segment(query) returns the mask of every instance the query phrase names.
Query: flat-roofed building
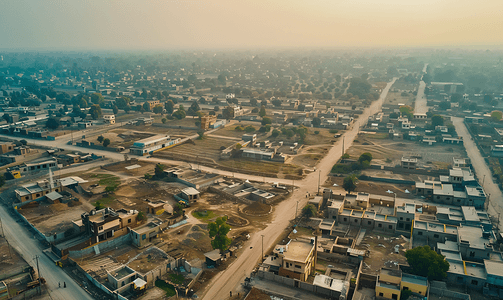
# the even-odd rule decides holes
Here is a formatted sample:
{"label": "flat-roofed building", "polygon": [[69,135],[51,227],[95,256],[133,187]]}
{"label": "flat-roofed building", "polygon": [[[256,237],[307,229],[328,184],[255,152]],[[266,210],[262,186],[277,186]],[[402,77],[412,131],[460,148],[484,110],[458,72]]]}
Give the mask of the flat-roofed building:
{"label": "flat-roofed building", "polygon": [[3,154],[8,153],[14,151],[14,149],[16,146],[14,143],[10,142],[0,142],[0,154]]}
{"label": "flat-roofed building", "polygon": [[105,123],[111,125],[115,124],[115,115],[113,114],[105,114],[107,115],[103,115],[103,119]]}
{"label": "flat-roofed building", "polygon": [[286,245],[278,245],[274,251],[281,259],[282,263],[278,273],[281,276],[298,279],[305,282],[314,269],[315,259],[315,237],[310,240],[292,240]]}
{"label": "flat-roofed building", "polygon": [[132,154],[141,156],[146,155],[155,151],[163,149],[168,148],[180,142],[180,138],[173,139],[168,135],[156,135],[151,137],[140,140],[134,143],[130,149],[130,153]]}
{"label": "flat-roofed building", "polygon": [[203,115],[205,116],[201,116],[201,123],[200,128],[203,130],[208,130],[212,124],[213,125],[217,120],[217,117],[214,115]]}

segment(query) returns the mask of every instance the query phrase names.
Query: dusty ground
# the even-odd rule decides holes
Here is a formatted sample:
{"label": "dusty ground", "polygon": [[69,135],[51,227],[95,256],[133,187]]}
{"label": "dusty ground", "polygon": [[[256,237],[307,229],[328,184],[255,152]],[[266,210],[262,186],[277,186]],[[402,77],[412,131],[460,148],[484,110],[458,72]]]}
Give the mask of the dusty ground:
{"label": "dusty ground", "polygon": [[0,237],[0,270],[5,273],[22,268],[28,265],[24,259],[18,254],[16,250],[9,246],[7,242],[4,238]]}
{"label": "dusty ground", "polygon": [[[359,181],[357,184],[356,192],[364,192],[376,195],[380,195],[392,197],[395,194],[390,194],[385,191],[390,190],[397,194],[397,197],[402,198],[414,199],[414,186],[410,185],[392,184],[388,184],[379,182],[363,181]],[[344,177],[329,177],[329,181],[327,181],[322,187],[330,188],[336,193],[346,193],[342,187]],[[405,193],[406,188],[410,193]],[[333,184],[339,185],[334,187]]]}
{"label": "dusty ground", "polygon": [[412,95],[414,94],[408,94],[408,96],[401,96],[401,92],[394,92],[390,91],[387,96],[386,101],[385,99],[385,104],[390,104],[394,105],[401,104],[410,105],[408,106],[414,107],[415,96]]}
{"label": "dusty ground", "polygon": [[[376,275],[382,267],[390,267],[395,266],[395,263],[402,264],[406,264],[406,260],[404,253],[409,247],[410,241],[407,239],[403,239],[400,235],[394,236],[374,231],[368,231],[358,249],[365,250],[370,250],[369,257],[364,257],[364,266],[362,271],[368,274]],[[399,254],[394,253],[394,248],[397,244],[400,247]]]}
{"label": "dusty ground", "polygon": [[466,157],[463,145],[440,144],[433,146],[427,146],[414,141],[400,140],[381,139],[371,135],[363,134],[359,134],[352,147],[347,150],[350,157],[356,159],[364,152],[370,152],[373,157],[372,164],[378,164],[390,166],[394,166],[399,165],[402,156],[408,157],[413,156],[418,158],[418,163],[422,168],[431,169],[445,168],[452,163],[453,157]]}
{"label": "dusty ground", "polygon": [[26,207],[18,210],[24,217],[40,231],[45,234],[53,234],[67,229],[72,228],[72,221],[81,219],[81,214],[89,210],[90,207],[84,206],[80,202],[71,202],[68,204],[59,203],[51,204],[42,202],[38,207]]}
{"label": "dusty ground", "polygon": [[196,160],[200,158],[202,159],[204,158],[216,162],[218,162],[221,151],[221,147],[226,148],[236,143],[236,141],[228,139],[223,139],[212,137],[206,137],[201,140],[196,139],[192,142],[188,142],[174,147],[157,152],[155,156],[160,155],[161,157],[163,153],[168,153],[178,155],[189,156]]}
{"label": "dusty ground", "polygon": [[[143,161],[129,160],[129,161],[109,166],[104,167],[105,170],[112,172],[117,175],[121,175],[129,177],[132,176],[144,176],[145,173],[154,174],[155,163],[151,163]],[[139,165],[142,167],[129,170],[125,168],[134,165]],[[165,164],[165,169],[172,167]]]}

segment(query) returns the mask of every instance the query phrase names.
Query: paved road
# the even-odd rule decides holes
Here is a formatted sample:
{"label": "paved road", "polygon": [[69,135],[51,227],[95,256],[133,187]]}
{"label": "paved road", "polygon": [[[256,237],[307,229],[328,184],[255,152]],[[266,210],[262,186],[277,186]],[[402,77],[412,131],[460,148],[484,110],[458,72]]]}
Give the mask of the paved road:
{"label": "paved road", "polygon": [[502,193],[498,186],[498,184],[493,181],[493,177],[491,172],[474,141],[473,140],[464,123],[462,118],[456,117],[452,117],[452,121],[459,136],[463,138],[464,144],[467,154],[470,159],[476,175],[478,179],[482,184],[485,191],[489,196],[489,201],[488,212],[493,216],[498,216],[498,214],[503,214],[503,198]]}
{"label": "paved road", "polygon": [[416,113],[420,113],[424,114],[428,112],[427,101],[427,100],[424,94],[425,89],[426,85],[424,81],[420,81],[415,102],[415,107],[414,112]]}
{"label": "paved road", "polygon": [[[414,112],[417,113],[424,113],[424,114],[428,112],[427,101],[427,100],[424,94],[425,89],[426,85],[424,81],[420,81],[420,82],[416,97],[415,104]],[[426,73],[428,63],[426,63],[423,68],[423,73]]]}
{"label": "paved road", "polygon": [[[339,159],[342,155],[342,139],[340,139],[318,165],[319,169],[317,171],[310,174],[302,181],[296,182],[297,188],[289,198],[278,205],[275,209],[272,223],[268,225],[265,229],[252,235],[251,239],[244,245],[243,251],[233,263],[225,270],[214,277],[203,299],[226,299],[229,295],[229,291],[234,291],[234,293],[239,290],[239,285],[245,277],[249,275],[262,255],[262,234],[264,251],[274,246],[279,237],[289,225],[290,220],[294,219],[298,202],[299,211],[307,202],[306,193],[317,193],[319,178],[321,183],[325,182],[332,167]],[[363,113],[354,124],[351,130],[347,131],[344,135],[345,148],[349,148],[359,132],[359,128],[367,122],[369,116],[376,113],[381,110],[382,104],[391,86],[396,81],[396,77],[392,82],[388,83],[386,87],[383,91],[378,101],[373,102],[369,108],[365,109]]]}
{"label": "paved road", "polygon": [[[48,292],[53,300],[66,300],[73,299],[92,300],[93,298],[88,294],[78,285],[70,277],[41,251],[38,241],[21,225],[15,221],[11,215],[7,212],[6,208],[0,205],[0,216],[2,223],[5,236],[9,242],[23,257],[28,263],[36,269],[36,261],[32,259],[39,255],[39,265],[41,277],[45,278],[47,282],[46,285]],[[58,288],[58,282],[66,282],[68,288]]]}

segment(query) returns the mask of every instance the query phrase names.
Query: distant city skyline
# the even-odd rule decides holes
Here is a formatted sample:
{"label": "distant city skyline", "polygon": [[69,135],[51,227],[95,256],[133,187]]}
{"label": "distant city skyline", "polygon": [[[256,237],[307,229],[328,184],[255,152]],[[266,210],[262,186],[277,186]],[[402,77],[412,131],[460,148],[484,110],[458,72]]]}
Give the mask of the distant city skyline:
{"label": "distant city skyline", "polygon": [[476,2],[465,0],[425,0],[421,1],[385,0],[364,0],[354,1],[326,0],[304,1],[300,0],[252,1],[217,0],[211,1],[196,0],[186,1],[178,0],[166,1],[112,0],[64,1],[60,2],[31,0],[4,0],[0,12],[0,49],[107,49],[114,50],[204,48],[228,48],[233,49],[252,48],[381,47],[503,47],[503,20],[500,13],[503,9],[503,0],[489,0]]}

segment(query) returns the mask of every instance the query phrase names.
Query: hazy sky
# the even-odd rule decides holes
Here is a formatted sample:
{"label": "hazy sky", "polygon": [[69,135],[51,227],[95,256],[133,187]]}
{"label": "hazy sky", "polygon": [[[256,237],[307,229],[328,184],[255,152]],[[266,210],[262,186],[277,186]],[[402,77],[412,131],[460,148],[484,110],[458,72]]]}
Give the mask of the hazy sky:
{"label": "hazy sky", "polygon": [[0,48],[132,49],[191,48],[295,47],[420,46],[503,45],[503,0],[344,0],[0,0]]}

